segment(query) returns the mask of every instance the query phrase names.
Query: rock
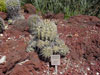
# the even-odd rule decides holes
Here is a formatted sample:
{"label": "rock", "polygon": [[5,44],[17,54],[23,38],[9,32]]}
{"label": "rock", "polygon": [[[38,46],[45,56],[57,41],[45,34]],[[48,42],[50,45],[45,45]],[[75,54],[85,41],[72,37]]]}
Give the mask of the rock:
{"label": "rock", "polygon": [[28,58],[28,54],[25,54],[27,53],[22,50],[18,50],[20,51],[13,51],[7,55],[7,58],[6,67],[4,71],[5,72],[11,70],[15,65],[16,67],[16,64],[22,61],[23,61]]}
{"label": "rock", "polygon": [[14,28],[21,31],[28,31],[28,24],[26,20],[24,19],[20,19],[22,20],[16,20],[13,25],[14,25]]}
{"label": "rock", "polygon": [[25,63],[25,65],[31,65],[34,69],[39,70],[41,70],[41,63],[39,58],[37,54],[38,53],[32,52],[28,55],[30,55],[29,58],[31,61]]}
{"label": "rock", "polygon": [[30,14],[36,14],[36,8],[31,4],[25,4],[23,7],[25,12],[29,13]]}
{"label": "rock", "polygon": [[12,72],[8,72],[7,75],[9,74],[10,75],[31,75],[31,73],[25,66],[17,65],[10,71]]}
{"label": "rock", "polygon": [[48,13],[44,15],[43,14],[43,18],[50,19],[64,19],[64,14],[62,13],[55,14],[50,12]]}
{"label": "rock", "polygon": [[43,15],[43,18],[46,19],[52,19],[54,16],[54,14],[50,12],[48,12],[48,13]]}
{"label": "rock", "polygon": [[6,19],[7,17],[7,13],[3,12],[0,12],[0,17],[3,17],[1,18]]}
{"label": "rock", "polygon": [[64,14],[63,13],[59,13],[55,15],[54,18],[55,19],[64,19]]}

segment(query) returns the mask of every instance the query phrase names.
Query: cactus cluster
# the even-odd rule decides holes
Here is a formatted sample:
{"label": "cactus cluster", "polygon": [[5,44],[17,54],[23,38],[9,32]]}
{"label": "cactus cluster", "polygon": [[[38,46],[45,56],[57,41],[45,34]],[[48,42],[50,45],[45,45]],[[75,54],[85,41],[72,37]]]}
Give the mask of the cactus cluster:
{"label": "cactus cluster", "polygon": [[21,16],[19,12],[20,10],[20,1],[18,0],[6,0],[6,5],[8,16],[9,19],[13,19],[14,20],[18,19],[23,18],[22,14]]}
{"label": "cactus cluster", "polygon": [[[65,55],[69,52],[69,48],[65,45],[64,41],[62,41],[59,37],[57,33],[57,27],[54,22],[47,19],[43,20],[38,16],[37,15],[33,15],[29,17],[28,22],[29,28],[31,32],[32,36],[33,34],[35,38],[31,40],[34,41],[32,42],[36,41],[35,45],[34,50],[39,53],[39,56],[46,60],[47,58],[47,60],[50,59],[51,55],[56,54],[60,54],[62,56],[67,56]],[[32,51],[30,50],[32,49],[27,49],[28,52]],[[27,46],[30,47],[30,46],[31,45]]]}
{"label": "cactus cluster", "polygon": [[0,33],[2,33],[5,28],[5,24],[3,19],[1,17],[0,20]]}
{"label": "cactus cluster", "polygon": [[35,34],[33,35],[37,36],[38,39],[43,40],[54,40],[56,38],[57,34],[57,27],[54,22],[53,22],[49,20],[42,20],[38,17],[40,16],[34,15],[33,15],[29,17],[28,22],[30,28],[31,34]]}

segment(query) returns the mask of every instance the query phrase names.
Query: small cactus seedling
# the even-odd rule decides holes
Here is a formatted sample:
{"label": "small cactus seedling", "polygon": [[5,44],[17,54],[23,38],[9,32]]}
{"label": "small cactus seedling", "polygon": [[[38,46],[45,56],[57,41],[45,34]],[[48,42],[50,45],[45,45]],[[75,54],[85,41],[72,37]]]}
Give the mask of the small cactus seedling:
{"label": "small cactus seedling", "polygon": [[6,0],[6,5],[8,16],[9,19],[14,19],[14,20],[18,19],[22,19],[23,18],[22,14],[21,16],[19,12],[20,10],[20,1],[18,0]]}
{"label": "small cactus seedling", "polygon": [[5,24],[3,19],[1,17],[0,20],[0,33],[2,33],[5,28]]}

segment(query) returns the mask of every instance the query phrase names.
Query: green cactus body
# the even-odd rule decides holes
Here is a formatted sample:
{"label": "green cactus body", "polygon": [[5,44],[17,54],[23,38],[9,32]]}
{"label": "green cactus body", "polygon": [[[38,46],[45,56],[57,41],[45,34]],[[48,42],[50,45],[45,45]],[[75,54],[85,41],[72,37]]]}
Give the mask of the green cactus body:
{"label": "green cactus body", "polygon": [[44,47],[45,43],[44,41],[40,40],[38,40],[37,43],[37,47],[41,49],[42,48]]}
{"label": "green cactus body", "polygon": [[49,59],[53,53],[52,48],[53,47],[45,47],[41,50],[41,54],[44,59]]}
{"label": "green cactus body", "polygon": [[65,45],[60,45],[59,55],[60,54],[62,56],[66,56],[67,53],[69,53],[69,48]]}
{"label": "green cactus body", "polygon": [[45,47],[45,46],[49,46],[50,42],[46,40],[47,41],[39,40],[37,42],[37,47],[41,49]]}
{"label": "green cactus body", "polygon": [[53,46],[53,50],[54,54],[57,54],[59,51],[60,47],[58,46]]}
{"label": "green cactus body", "polygon": [[34,49],[36,46],[36,41],[30,41],[26,50],[27,52],[36,51]]}
{"label": "green cactus body", "polygon": [[18,0],[6,0],[6,5],[8,16],[9,19],[14,19],[12,20],[20,19],[24,19],[24,16],[22,14],[21,16],[19,12],[20,10],[20,1]]}
{"label": "green cactus body", "polygon": [[31,31],[32,32],[37,34],[34,35],[38,37],[38,39],[44,40],[48,40],[49,38],[50,41],[55,39],[53,38],[56,38],[57,32],[57,27],[54,22],[53,24],[52,21],[48,20],[42,20],[38,17],[40,16],[35,16],[35,18],[34,20],[34,16],[30,16],[32,17],[29,17],[28,21],[29,27]]}
{"label": "green cactus body", "polygon": [[6,0],[0,0],[0,11],[6,12],[6,2],[5,4]]}
{"label": "green cactus body", "polygon": [[61,56],[65,56],[69,51],[69,47],[68,49],[67,45],[65,45],[64,41],[59,38],[56,38],[55,42],[56,40],[56,44],[59,48],[58,52]]}
{"label": "green cactus body", "polygon": [[41,26],[42,21],[38,15],[32,15],[30,16],[29,16],[28,20],[29,30],[31,33],[31,34],[36,35],[40,34],[39,35],[41,34],[37,32],[41,31],[40,30],[40,26],[41,28],[40,24]]}
{"label": "green cactus body", "polygon": [[0,33],[2,33],[5,28],[5,24],[3,19],[1,17],[0,20]]}

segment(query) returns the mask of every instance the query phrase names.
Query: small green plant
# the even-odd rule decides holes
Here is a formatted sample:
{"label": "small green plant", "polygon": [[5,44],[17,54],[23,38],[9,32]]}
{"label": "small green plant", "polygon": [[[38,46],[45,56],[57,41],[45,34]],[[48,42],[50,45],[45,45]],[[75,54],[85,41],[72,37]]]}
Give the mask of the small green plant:
{"label": "small green plant", "polygon": [[7,11],[9,20],[10,19],[14,19],[13,20],[25,18],[21,15],[20,16],[19,10],[20,12],[20,1],[18,0],[7,0],[6,3]]}
{"label": "small green plant", "polygon": [[1,17],[0,20],[0,33],[2,33],[5,28],[5,24],[3,19]]}
{"label": "small green plant", "polygon": [[50,59],[51,55],[53,55],[53,52],[52,47],[44,47],[40,52],[40,57],[41,55],[43,59],[44,58],[46,60]]}
{"label": "small green plant", "polygon": [[29,30],[31,34],[36,35],[37,34],[36,29],[39,21],[40,22],[41,22],[41,18],[37,15],[32,15],[30,16],[29,16],[28,20]]}
{"label": "small green plant", "polygon": [[5,12],[6,12],[6,0],[0,0],[0,11]]}

